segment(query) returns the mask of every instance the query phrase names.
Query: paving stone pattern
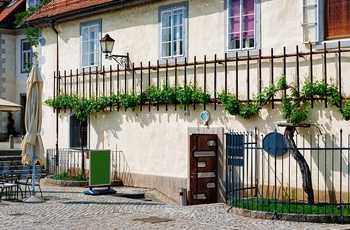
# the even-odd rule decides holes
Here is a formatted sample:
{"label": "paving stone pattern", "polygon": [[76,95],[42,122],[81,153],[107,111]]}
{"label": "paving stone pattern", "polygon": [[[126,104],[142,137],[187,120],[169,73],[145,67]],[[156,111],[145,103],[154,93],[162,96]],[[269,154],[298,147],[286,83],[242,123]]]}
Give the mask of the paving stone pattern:
{"label": "paving stone pattern", "polygon": [[218,229],[350,229],[350,225],[326,224],[257,219],[239,216],[235,214],[226,212],[228,206],[222,203],[206,205],[188,206],[179,206],[170,200],[166,199],[158,193],[150,189],[123,187],[113,187],[119,193],[146,193],[146,199],[131,199],[114,195],[105,195],[93,196],[84,194],[86,188],[78,187],[62,187],[49,185],[42,179],[42,188],[45,199],[45,203],[28,203],[8,201],[1,200],[0,205],[0,229],[96,229],[104,230],[107,229],[145,229],[149,230],[154,229],[207,229],[205,230]]}

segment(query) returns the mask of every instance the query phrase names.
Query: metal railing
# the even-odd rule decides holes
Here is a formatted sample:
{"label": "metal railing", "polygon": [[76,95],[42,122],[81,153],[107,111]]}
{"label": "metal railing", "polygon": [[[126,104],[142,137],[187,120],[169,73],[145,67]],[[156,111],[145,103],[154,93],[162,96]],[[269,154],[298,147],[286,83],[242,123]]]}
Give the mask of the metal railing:
{"label": "metal railing", "polygon": [[[78,95],[86,98],[108,96],[112,93],[129,93],[142,94],[153,86],[159,89],[173,86],[178,87],[191,85],[211,94],[214,110],[217,110],[218,96],[222,91],[233,93],[239,100],[246,102],[256,101],[255,96],[260,93],[273,82],[277,80],[282,75],[286,76],[287,82],[295,84],[297,90],[301,89],[305,82],[324,82],[328,84],[334,84],[339,90],[341,100],[348,99],[347,78],[345,77],[350,66],[348,60],[350,53],[350,49],[342,47],[342,43],[338,41],[338,47],[334,49],[326,47],[326,42],[323,49],[313,49],[312,43],[308,45],[309,50],[303,51],[297,46],[291,50],[285,47],[281,50],[271,49],[267,55],[260,50],[252,55],[248,50],[245,56],[238,56],[238,53],[226,54],[221,58],[216,54],[211,57],[205,55],[202,59],[195,56],[190,59],[185,58],[184,62],[165,63],[161,65],[159,61],[151,66],[151,62],[143,63],[132,63],[129,70],[117,68],[91,68],[87,71],[71,70],[66,70],[53,73],[53,98],[62,93],[70,95]],[[149,112],[153,106],[149,103],[140,102],[139,110],[147,107]],[[275,103],[282,101],[282,97],[277,95],[271,99],[272,109]],[[323,100],[327,108],[327,98],[315,98],[309,98],[312,108],[314,100]],[[111,105],[110,111],[114,109]],[[160,110],[157,103],[157,110]]]}
{"label": "metal railing", "polygon": [[[63,148],[59,148],[57,153],[56,148],[50,148],[52,149],[47,149],[46,154],[46,167],[47,175],[59,174],[63,172],[67,172],[71,176],[75,176],[81,173],[82,166],[81,163],[81,159],[82,155],[80,150],[69,149]],[[111,151],[111,179],[112,181],[125,179],[127,170],[124,157],[122,151]],[[85,159],[85,169],[89,169],[88,163],[88,159]],[[88,158],[85,151],[84,157]]]}
{"label": "metal railing", "polygon": [[[275,132],[265,135],[261,135],[256,132],[232,132],[226,134],[226,155],[227,159],[226,166],[226,200],[233,207],[273,213],[273,219],[279,213],[320,214],[343,217],[350,216],[349,206],[350,202],[350,135],[346,137],[341,129],[338,135],[324,135],[296,136],[295,141],[297,149],[288,148],[283,142],[283,135]],[[291,154],[292,149],[299,151],[309,166],[313,190],[314,203],[309,203],[307,194],[304,190],[304,180],[298,164]]]}

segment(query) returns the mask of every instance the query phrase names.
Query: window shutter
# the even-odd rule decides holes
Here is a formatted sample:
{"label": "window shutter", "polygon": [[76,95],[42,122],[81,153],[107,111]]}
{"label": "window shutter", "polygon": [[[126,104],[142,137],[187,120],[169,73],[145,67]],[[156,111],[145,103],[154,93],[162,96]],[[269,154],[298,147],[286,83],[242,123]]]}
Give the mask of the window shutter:
{"label": "window shutter", "polygon": [[328,0],[327,3],[328,3],[327,7],[326,18],[326,33],[325,38],[328,39],[350,37],[350,0]]}
{"label": "window shutter", "polygon": [[303,0],[303,41],[306,42],[318,42],[318,0]]}

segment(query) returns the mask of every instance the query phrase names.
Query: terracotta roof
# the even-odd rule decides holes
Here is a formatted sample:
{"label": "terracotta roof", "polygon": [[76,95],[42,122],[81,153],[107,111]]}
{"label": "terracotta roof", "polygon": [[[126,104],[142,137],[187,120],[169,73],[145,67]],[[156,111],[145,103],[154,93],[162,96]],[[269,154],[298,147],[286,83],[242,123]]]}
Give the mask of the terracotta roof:
{"label": "terracotta roof", "polygon": [[39,19],[52,17],[70,12],[79,10],[96,6],[105,4],[111,2],[122,2],[121,0],[115,1],[117,0],[52,0],[51,2],[46,5],[31,17],[30,16],[29,21]]}
{"label": "terracotta roof", "polygon": [[1,9],[0,10],[0,23],[1,23],[13,13],[20,7],[22,3],[25,3],[25,0],[13,0],[8,4],[9,5]]}

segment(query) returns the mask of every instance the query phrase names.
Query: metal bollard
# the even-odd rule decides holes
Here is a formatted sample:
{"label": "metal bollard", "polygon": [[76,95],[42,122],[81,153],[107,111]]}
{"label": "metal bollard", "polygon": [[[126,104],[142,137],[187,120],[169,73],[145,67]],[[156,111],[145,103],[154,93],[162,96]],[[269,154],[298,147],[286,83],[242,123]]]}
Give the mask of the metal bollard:
{"label": "metal bollard", "polygon": [[13,149],[14,147],[14,136],[11,134],[9,137],[9,148]]}
{"label": "metal bollard", "polygon": [[179,191],[179,200],[180,206],[187,206],[187,189],[185,188],[180,188]]}

